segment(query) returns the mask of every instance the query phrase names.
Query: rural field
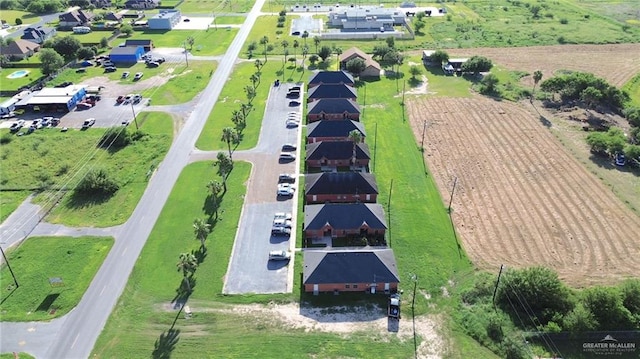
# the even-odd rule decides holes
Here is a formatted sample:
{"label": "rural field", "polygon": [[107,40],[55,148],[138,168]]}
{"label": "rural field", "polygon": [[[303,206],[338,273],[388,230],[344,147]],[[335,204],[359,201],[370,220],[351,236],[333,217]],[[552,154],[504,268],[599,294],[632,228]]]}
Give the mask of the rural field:
{"label": "rural field", "polygon": [[[488,57],[496,64],[509,70],[525,71],[529,73],[539,70],[543,72],[543,80],[552,76],[558,70],[570,70],[588,72],[605,79],[612,85],[620,87],[634,76],[640,72],[640,62],[637,57],[640,52],[640,44],[577,45],[534,46],[528,47],[506,48],[489,48],[455,49],[446,50],[450,57],[463,57],[476,55]],[[528,86],[533,86],[531,75],[523,78]]]}
{"label": "rural field", "polygon": [[613,280],[635,275],[640,272],[640,238],[637,234],[640,218],[622,203],[606,186],[567,151],[551,132],[546,129],[539,119],[517,104],[478,97],[466,98],[433,98],[408,101],[408,109],[415,136],[420,143],[425,119],[427,123],[424,144],[424,156],[444,198],[449,198],[456,176],[457,183],[452,206],[452,219],[470,257],[480,268],[495,270],[502,264],[509,266],[542,265],[553,268],[571,285],[580,286],[609,283]]}

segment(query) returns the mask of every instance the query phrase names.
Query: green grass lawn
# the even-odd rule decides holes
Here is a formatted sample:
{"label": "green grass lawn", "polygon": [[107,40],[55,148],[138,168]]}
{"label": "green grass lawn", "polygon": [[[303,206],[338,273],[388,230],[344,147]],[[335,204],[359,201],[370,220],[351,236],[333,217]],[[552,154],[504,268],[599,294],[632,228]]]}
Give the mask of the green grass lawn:
{"label": "green grass lawn", "polygon": [[0,354],[0,359],[34,359],[36,358],[32,356],[27,353],[21,352],[16,354],[18,355],[16,356],[15,357],[14,353],[8,353]]}
{"label": "green grass lawn", "polygon": [[71,36],[79,40],[83,44],[99,44],[103,38],[109,38],[113,33],[112,29],[109,31],[92,31],[88,33],[84,34],[77,34],[70,31],[58,31],[56,36],[58,37]]}
{"label": "green grass lawn", "polygon": [[42,20],[38,15],[23,11],[17,10],[5,10],[3,9],[0,13],[0,19],[5,21],[11,25],[16,25],[15,20],[18,18],[22,19],[24,25],[29,24],[36,23]]}
{"label": "green grass lawn", "polygon": [[[14,67],[10,68],[0,68],[0,88],[4,91],[16,91],[21,88],[37,81],[43,76],[41,70],[38,68],[27,68]],[[11,79],[6,77],[14,72],[22,70],[30,71],[28,75],[20,78]],[[37,60],[31,60],[35,62]]]}
{"label": "green grass lawn", "polygon": [[[10,136],[11,142],[0,147],[0,156],[4,167],[16,170],[0,172],[0,190],[19,190],[24,191],[42,188],[49,188],[36,197],[36,201],[43,205],[51,204],[55,190],[63,185],[73,188],[79,179],[78,173],[83,174],[91,167],[95,166],[107,168],[120,185],[120,189],[111,198],[95,199],[77,198],[70,192],[65,195],[60,204],[53,209],[47,220],[54,223],[61,223],[73,226],[91,226],[104,227],[124,223],[133,210],[146,187],[149,171],[157,166],[170,146],[173,134],[170,115],[163,113],[151,113],[148,117],[153,132],[130,145],[117,151],[110,151],[95,148],[104,130],[96,128],[85,131],[71,130],[65,133],[55,129],[45,129],[37,131],[28,136]],[[169,124],[161,127],[167,129],[166,133],[157,133],[158,125],[153,123],[165,121]],[[15,208],[24,198],[17,196],[10,204]],[[146,127],[144,122],[140,130],[145,131]]]}
{"label": "green grass lawn", "polygon": [[[2,290],[2,303],[0,307],[2,321],[30,321],[49,320],[66,314],[77,305],[109,251],[113,243],[113,237],[34,237],[27,240],[15,250],[11,250],[6,254],[19,285],[18,289],[14,288],[14,281],[7,267],[3,266],[1,270],[0,283]],[[49,281],[52,278],[61,278],[64,283],[60,286],[52,286]]]}
{"label": "green grass lawn", "polygon": [[30,191],[22,191],[18,190],[16,191],[0,191],[0,223],[4,221],[32,192]]}
{"label": "green grass lawn", "polygon": [[248,0],[228,1],[220,0],[185,0],[178,8],[182,13],[187,14],[205,13],[209,14],[216,13],[244,13],[249,11],[255,2]]}
{"label": "green grass lawn", "polygon": [[243,24],[246,19],[246,17],[242,16],[229,16],[219,15],[221,16],[216,16],[215,20],[215,24],[218,25],[235,24],[239,25]]}
{"label": "green grass lawn", "polygon": [[162,47],[179,48],[183,47],[188,36],[194,37],[194,46],[190,51],[193,55],[200,56],[212,56],[224,54],[233,39],[237,33],[238,28],[221,28],[215,29],[211,28],[208,30],[173,30],[169,31],[159,30],[154,30],[136,31],[128,38],[119,37],[113,40],[112,44],[116,46],[127,39],[152,39],[155,47]]}
{"label": "green grass lawn", "polygon": [[153,105],[171,105],[190,101],[203,90],[209,82],[211,77],[217,66],[217,62],[209,61],[189,61],[189,68],[184,64],[174,65],[174,71],[169,75],[171,77],[168,82],[158,87],[151,88],[143,91],[142,96],[150,98]]}
{"label": "green grass lawn", "polygon": [[[246,102],[246,97],[243,89],[248,85],[252,85],[249,79],[256,70],[253,62],[244,62],[237,65],[235,70],[227,82],[196,144],[197,147],[204,150],[223,149],[227,147],[226,143],[220,140],[222,129],[226,127],[234,127],[231,118],[233,110],[239,110],[240,104]],[[237,149],[245,149],[252,148],[257,142],[268,93],[274,79],[279,76],[279,72],[282,68],[282,61],[269,60],[262,69],[261,82],[256,89],[257,95],[253,102],[254,109],[249,115],[246,128],[243,133],[243,139]],[[296,75],[296,82],[300,76],[293,70],[287,69],[287,76]]]}
{"label": "green grass lawn", "polygon": [[630,97],[631,103],[633,106],[640,107],[640,74],[637,74],[622,87],[622,89],[628,92]]}

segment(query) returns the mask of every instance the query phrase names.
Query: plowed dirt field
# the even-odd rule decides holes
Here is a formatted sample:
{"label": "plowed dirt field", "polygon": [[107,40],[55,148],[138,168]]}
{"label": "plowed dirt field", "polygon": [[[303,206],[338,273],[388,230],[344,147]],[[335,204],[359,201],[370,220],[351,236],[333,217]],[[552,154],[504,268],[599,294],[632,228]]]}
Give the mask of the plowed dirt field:
{"label": "plowed dirt field", "polygon": [[454,178],[458,178],[453,204],[452,216],[458,235],[471,258],[479,267],[495,270],[502,264],[515,267],[543,265],[556,269],[561,277],[572,285],[579,286],[616,281],[626,276],[637,276],[640,271],[640,218],[632,212],[594,175],[586,170],[532,114],[514,103],[496,101],[478,96],[470,98],[436,98],[414,99],[407,102],[411,123],[419,145],[425,119],[427,123],[424,143],[426,160],[444,199],[449,200]]}
{"label": "plowed dirt field", "polygon": [[[456,49],[446,50],[450,57],[468,57],[474,55],[484,56],[492,60],[494,64],[512,70],[526,71],[530,74],[537,70],[543,71],[543,80],[554,75],[557,70],[568,70],[588,72],[605,79],[612,85],[619,87],[640,71],[640,62],[638,58],[640,53],[640,44],[611,44],[609,45],[571,45],[539,46],[512,48],[488,48]],[[527,85],[533,86],[532,76],[525,76],[522,81]]]}

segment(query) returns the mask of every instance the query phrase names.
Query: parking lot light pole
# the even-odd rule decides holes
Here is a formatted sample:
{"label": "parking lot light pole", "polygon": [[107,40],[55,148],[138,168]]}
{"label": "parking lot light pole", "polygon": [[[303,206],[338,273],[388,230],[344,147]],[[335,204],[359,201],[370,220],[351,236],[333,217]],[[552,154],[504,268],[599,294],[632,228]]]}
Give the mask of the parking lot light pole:
{"label": "parking lot light pole", "polygon": [[12,269],[10,266],[9,262],[1,245],[0,247],[0,251],[5,262],[6,263],[11,275],[12,275],[14,282],[16,288],[20,287],[19,286],[18,282]]}
{"label": "parking lot light pole", "polygon": [[140,130],[139,129],[137,122],[137,119],[134,107],[134,104],[132,100],[131,103],[131,107],[133,115],[133,119],[136,127],[136,130]]}

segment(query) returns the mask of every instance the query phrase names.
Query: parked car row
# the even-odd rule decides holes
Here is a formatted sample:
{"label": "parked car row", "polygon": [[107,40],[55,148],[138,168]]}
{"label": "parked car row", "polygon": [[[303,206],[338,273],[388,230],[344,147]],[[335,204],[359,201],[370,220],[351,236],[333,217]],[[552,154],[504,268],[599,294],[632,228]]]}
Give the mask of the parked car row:
{"label": "parked car row", "polygon": [[120,95],[116,100],[116,104],[127,104],[131,103],[136,104],[140,103],[142,100],[142,96],[139,94],[128,94],[126,95]]}
{"label": "parked car row", "polygon": [[11,133],[15,133],[24,127],[28,125],[27,133],[31,133],[38,129],[54,127],[60,123],[60,119],[55,117],[45,117],[41,118],[35,119],[29,124],[26,123],[28,122],[22,119],[19,119],[15,122],[9,127]]}

